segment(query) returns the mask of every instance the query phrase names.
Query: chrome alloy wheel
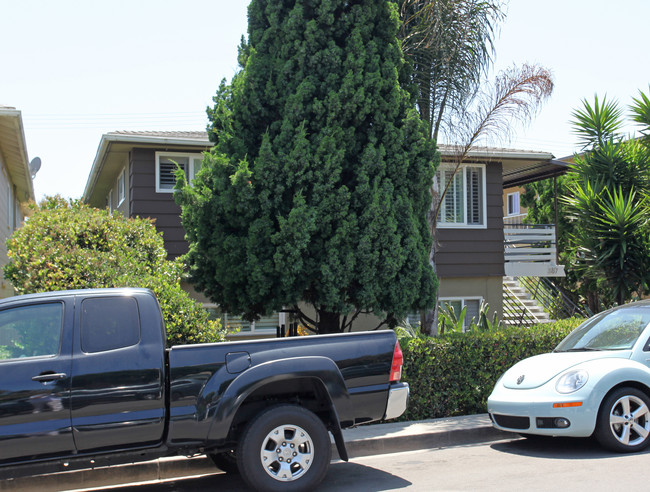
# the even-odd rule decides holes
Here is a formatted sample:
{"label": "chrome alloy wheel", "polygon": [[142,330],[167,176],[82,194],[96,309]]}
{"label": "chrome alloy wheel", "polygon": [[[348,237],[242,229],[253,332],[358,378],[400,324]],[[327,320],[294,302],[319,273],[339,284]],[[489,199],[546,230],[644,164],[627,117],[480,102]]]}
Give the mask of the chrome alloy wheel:
{"label": "chrome alloy wheel", "polygon": [[311,437],[305,430],[298,426],[285,424],[277,427],[267,434],[263,441],[260,453],[260,458],[265,471],[276,480],[283,482],[293,481],[305,474],[312,464],[314,456],[314,445]]}
{"label": "chrome alloy wheel", "polygon": [[625,395],[618,399],[611,408],[609,418],[610,429],[614,437],[622,444],[626,446],[634,446],[640,444],[647,438],[650,431],[650,410],[643,400],[634,395]]}

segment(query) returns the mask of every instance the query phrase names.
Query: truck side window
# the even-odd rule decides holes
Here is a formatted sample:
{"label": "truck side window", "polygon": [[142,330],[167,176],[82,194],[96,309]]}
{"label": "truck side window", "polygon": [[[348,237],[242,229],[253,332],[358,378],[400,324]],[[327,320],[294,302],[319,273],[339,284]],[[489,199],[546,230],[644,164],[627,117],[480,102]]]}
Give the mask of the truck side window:
{"label": "truck side window", "polygon": [[136,345],[140,339],[140,327],[138,307],[136,300],[130,297],[103,297],[86,299],[82,302],[81,321],[81,349],[87,353],[92,353],[116,349]]}
{"label": "truck side window", "polygon": [[58,353],[60,344],[63,314],[63,307],[61,303],[49,303],[17,307],[8,309],[0,312],[0,360],[42,356],[51,356]]}

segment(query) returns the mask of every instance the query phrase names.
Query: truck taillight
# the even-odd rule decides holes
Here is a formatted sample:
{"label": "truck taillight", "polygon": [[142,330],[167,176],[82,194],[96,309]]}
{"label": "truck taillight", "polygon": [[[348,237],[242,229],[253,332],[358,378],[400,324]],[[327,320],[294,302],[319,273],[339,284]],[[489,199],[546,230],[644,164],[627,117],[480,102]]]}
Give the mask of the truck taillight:
{"label": "truck taillight", "polygon": [[393,355],[390,377],[391,382],[395,381],[396,382],[400,380],[402,371],[403,361],[403,354],[399,342],[396,342]]}

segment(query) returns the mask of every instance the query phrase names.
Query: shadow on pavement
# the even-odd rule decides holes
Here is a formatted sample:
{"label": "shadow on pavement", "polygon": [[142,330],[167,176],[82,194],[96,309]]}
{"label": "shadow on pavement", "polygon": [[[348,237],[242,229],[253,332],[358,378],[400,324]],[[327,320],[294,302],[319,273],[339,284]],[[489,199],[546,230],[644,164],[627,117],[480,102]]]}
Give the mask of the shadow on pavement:
{"label": "shadow on pavement", "polygon": [[[314,492],[374,492],[395,490],[408,487],[412,483],[382,470],[354,463],[336,462],[332,463],[323,482]],[[170,481],[136,485],[129,485],[91,490],[98,492],[104,491],[118,492],[205,492],[217,490],[221,492],[240,492],[248,490],[242,479],[237,475],[219,473],[195,478],[175,479]]]}
{"label": "shadow on pavement", "polygon": [[411,482],[385,471],[372,467],[351,462],[338,462],[332,464],[322,484],[317,488],[318,492],[334,491],[339,492],[374,492],[395,490],[404,488],[413,484]]}
{"label": "shadow on pavement", "polygon": [[221,473],[193,478],[175,479],[167,481],[136,485],[113,486],[108,488],[91,489],[96,492],[106,491],[117,492],[204,492],[218,490],[221,492],[239,492],[247,490],[243,480],[237,475],[233,475]]}
{"label": "shadow on pavement", "polygon": [[[535,436],[532,438],[525,438],[508,441],[500,441],[492,444],[491,448],[500,452],[517,455],[534,457],[539,458],[577,460],[588,459],[599,459],[610,458],[613,456],[625,456],[625,454],[611,452],[602,448],[594,438],[577,438],[555,437]],[[645,451],[640,454],[645,454],[650,453],[650,451]]]}

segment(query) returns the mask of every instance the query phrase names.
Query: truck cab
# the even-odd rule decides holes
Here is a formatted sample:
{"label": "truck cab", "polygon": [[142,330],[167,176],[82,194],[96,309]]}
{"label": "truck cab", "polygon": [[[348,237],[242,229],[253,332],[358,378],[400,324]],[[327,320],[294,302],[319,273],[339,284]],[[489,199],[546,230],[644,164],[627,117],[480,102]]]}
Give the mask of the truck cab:
{"label": "truck cab", "polygon": [[[22,296],[0,304],[0,437],[8,443],[0,447],[0,464],[45,459],[75,454],[160,445],[163,441],[166,417],[164,385],[165,381],[164,334],[157,303],[151,295],[101,290],[92,295],[86,290],[81,297],[73,292]],[[141,326],[152,320],[159,320],[152,326]]]}

